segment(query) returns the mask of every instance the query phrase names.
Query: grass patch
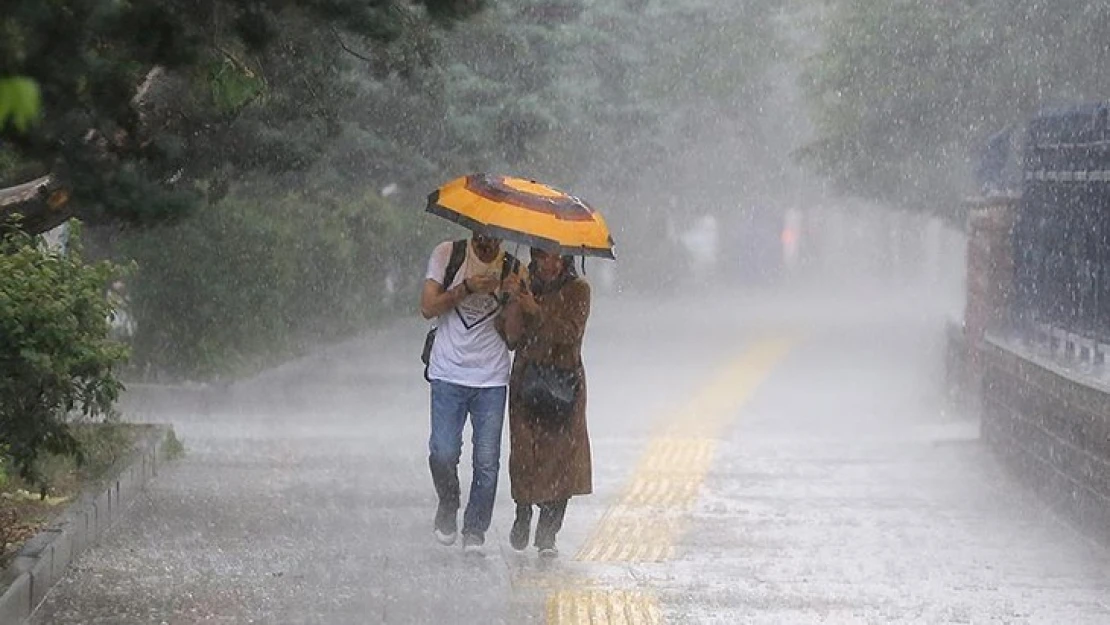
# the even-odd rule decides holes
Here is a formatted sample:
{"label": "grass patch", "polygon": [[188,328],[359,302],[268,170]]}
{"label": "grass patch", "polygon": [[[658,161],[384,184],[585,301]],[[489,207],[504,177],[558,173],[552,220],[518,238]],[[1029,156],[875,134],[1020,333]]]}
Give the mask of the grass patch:
{"label": "grass patch", "polygon": [[0,455],[0,569],[4,568],[25,542],[51,523],[81,492],[85,488],[105,479],[111,469],[128,456],[141,436],[149,430],[149,426],[117,423],[75,425],[73,433],[80,442],[85,455],[81,464],[73,456],[47,455],[36,461],[38,473],[45,478],[43,487],[33,487],[18,477],[10,465]]}

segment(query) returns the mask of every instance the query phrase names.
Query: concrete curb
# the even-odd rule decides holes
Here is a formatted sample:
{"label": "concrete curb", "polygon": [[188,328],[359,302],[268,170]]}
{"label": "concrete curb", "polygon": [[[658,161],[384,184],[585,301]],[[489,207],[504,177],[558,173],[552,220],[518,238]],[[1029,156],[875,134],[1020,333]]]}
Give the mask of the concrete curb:
{"label": "concrete curb", "polygon": [[25,622],[43,601],[47,593],[63,576],[69,565],[87,548],[97,543],[118,520],[166,460],[163,445],[172,434],[172,427],[165,425],[149,425],[149,430],[139,440],[132,454],[118,464],[98,486],[84,493],[49,526],[26,543],[5,571],[0,572],[0,624],[11,625]]}

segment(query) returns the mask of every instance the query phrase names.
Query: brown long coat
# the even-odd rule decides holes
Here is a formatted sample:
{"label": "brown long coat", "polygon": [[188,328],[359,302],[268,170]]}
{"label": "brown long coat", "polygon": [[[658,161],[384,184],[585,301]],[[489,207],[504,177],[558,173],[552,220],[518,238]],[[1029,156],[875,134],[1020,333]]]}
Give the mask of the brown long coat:
{"label": "brown long coat", "polygon": [[[509,464],[512,496],[517,503],[543,503],[563,500],[592,492],[592,469],[590,445],[586,419],[587,393],[581,351],[585,328],[590,310],[590,288],[586,281],[576,277],[555,292],[537,298],[541,311],[537,316],[524,316],[524,333],[518,344],[512,370],[509,387],[510,454]],[[568,424],[562,428],[545,427],[544,422],[529,414],[520,397],[520,389],[524,367],[529,362],[555,365],[562,368],[578,368],[582,381],[581,390]]]}

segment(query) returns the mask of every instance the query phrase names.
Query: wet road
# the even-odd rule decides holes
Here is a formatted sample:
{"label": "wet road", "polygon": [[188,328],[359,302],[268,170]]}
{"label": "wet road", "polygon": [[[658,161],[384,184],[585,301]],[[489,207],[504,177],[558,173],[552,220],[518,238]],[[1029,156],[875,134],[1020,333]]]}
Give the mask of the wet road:
{"label": "wet road", "polygon": [[532,552],[517,555],[506,545],[512,510],[505,470],[485,558],[464,558],[459,548],[442,548],[430,536],[434,497],[426,467],[427,393],[416,359],[423,329],[416,323],[401,324],[269,372],[213,398],[134,396],[129,409],[134,418],[173,422],[188,449],[186,458],[165,469],[106,542],[85,554],[39,612],[34,623],[925,623],[1110,623],[1110,552],[1069,531],[1010,480],[977,441],[976,423],[946,410],[940,394],[942,318],[928,298],[841,296],[718,297],[690,306],[651,299],[599,299],[589,328],[590,424],[595,460],[595,495],[571,501],[558,561],[541,563]]}

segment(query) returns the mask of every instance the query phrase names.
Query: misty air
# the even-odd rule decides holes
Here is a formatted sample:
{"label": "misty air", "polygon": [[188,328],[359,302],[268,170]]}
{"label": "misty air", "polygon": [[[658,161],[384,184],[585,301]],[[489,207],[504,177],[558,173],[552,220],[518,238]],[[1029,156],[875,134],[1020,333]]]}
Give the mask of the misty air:
{"label": "misty air", "polygon": [[439,625],[946,624],[1110,624],[1110,54],[1110,5],[1090,2],[799,0],[7,0],[0,8],[0,625],[385,624]]}

